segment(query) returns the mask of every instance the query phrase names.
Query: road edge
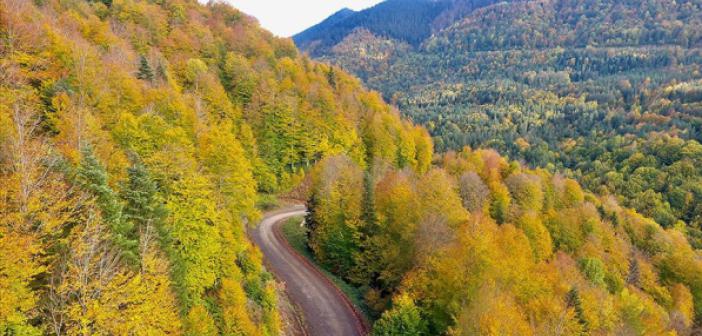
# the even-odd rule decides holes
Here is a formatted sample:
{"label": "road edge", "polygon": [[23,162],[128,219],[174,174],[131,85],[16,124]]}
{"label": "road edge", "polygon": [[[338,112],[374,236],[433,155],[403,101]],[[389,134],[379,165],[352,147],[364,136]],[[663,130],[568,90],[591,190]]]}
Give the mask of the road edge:
{"label": "road edge", "polygon": [[[370,332],[370,326],[368,321],[365,317],[342,290],[336,286],[336,284],[313,263],[306,257],[298,252],[290,243],[282,232],[282,224],[293,215],[279,220],[273,223],[271,229],[274,236],[289,253],[311,271],[324,280],[322,281],[332,288],[336,294],[352,312],[356,321],[356,330],[362,335],[368,335]],[[309,335],[309,331],[307,322],[298,304],[294,302],[287,292],[287,288],[284,288],[286,299],[295,308],[296,320],[301,324],[301,328],[305,335]],[[269,211],[264,214],[259,222],[271,217],[289,212],[296,212],[307,208],[303,205],[297,204]],[[278,276],[272,271],[264,255],[264,263],[269,271],[273,274],[277,281],[280,282]],[[250,240],[256,244],[259,249],[258,242],[253,236],[252,232],[248,232]],[[259,230],[258,225],[252,230]]]}
{"label": "road edge", "polygon": [[[306,266],[323,279],[325,283],[333,288],[337,296],[339,296],[347,307],[351,310],[355,317],[357,322],[356,330],[363,335],[368,335],[370,331],[369,323],[359,310],[351,301],[345,293],[325,274],[320,270],[318,266],[313,263],[306,257],[302,255],[293,248],[282,232],[282,226],[285,220],[280,220],[273,224],[272,229],[275,237],[282,242],[283,246],[294,255],[294,257],[301,261]],[[285,219],[286,221],[289,217]]]}

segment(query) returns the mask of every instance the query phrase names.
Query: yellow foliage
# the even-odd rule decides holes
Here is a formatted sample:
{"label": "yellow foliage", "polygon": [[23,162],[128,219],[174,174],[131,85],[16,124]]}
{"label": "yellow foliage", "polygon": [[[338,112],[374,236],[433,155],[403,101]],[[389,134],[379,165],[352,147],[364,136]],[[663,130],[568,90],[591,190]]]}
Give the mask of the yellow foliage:
{"label": "yellow foliage", "polygon": [[218,294],[218,298],[222,312],[223,327],[221,332],[225,335],[257,335],[261,333],[251,320],[246,309],[248,305],[246,296],[240,283],[232,279],[226,278],[222,280],[221,287]]}
{"label": "yellow foliage", "polygon": [[93,330],[96,334],[113,335],[178,335],[182,334],[181,323],[178,313],[178,307],[170,286],[169,272],[167,263],[160,257],[150,253],[142,258],[142,273],[121,272],[102,288],[101,298],[87,305],[88,309],[87,318],[94,320]]}
{"label": "yellow foliage", "polygon": [[196,305],[189,311],[185,319],[184,325],[185,329],[185,335],[190,336],[215,336],[219,335],[218,330],[212,317],[203,305]]}
{"label": "yellow foliage", "polygon": [[480,335],[499,336],[526,336],[534,334],[525,315],[519,308],[514,299],[507,293],[500,293],[499,291],[483,288],[480,293],[477,299],[472,303],[468,309],[461,313],[458,323],[459,327],[453,333],[457,335],[476,336]]}
{"label": "yellow foliage", "polygon": [[0,268],[0,332],[11,334],[19,332],[23,330],[29,334],[38,334],[38,330],[32,331],[28,321],[37,313],[36,308],[38,298],[36,293],[29,287],[33,277],[44,270],[37,262],[34,256],[38,251],[38,247],[36,243],[31,237],[10,231],[9,223],[0,218]]}

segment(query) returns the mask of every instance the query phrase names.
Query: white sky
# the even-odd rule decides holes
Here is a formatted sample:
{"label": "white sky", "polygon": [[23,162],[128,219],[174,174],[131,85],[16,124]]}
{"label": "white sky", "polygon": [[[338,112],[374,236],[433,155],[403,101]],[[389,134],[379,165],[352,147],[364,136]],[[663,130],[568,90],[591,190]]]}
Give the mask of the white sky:
{"label": "white sky", "polygon": [[382,1],[383,0],[225,0],[236,8],[244,12],[257,18],[263,27],[277,35],[284,37],[289,37],[308,28],[320,22],[330,15],[345,7],[358,10],[367,8]]}

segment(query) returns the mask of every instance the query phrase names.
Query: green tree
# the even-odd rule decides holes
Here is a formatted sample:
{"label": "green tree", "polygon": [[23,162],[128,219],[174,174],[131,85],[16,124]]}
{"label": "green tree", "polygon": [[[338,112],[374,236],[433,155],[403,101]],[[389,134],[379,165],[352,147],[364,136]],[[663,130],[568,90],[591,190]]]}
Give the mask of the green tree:
{"label": "green tree", "polygon": [[566,295],[566,302],[567,306],[573,309],[578,320],[584,330],[588,330],[588,322],[585,317],[579,292],[577,288],[573,287]]}
{"label": "green tree", "polygon": [[393,301],[393,308],[383,313],[380,319],[374,323],[372,334],[374,336],[415,336],[426,335],[428,331],[426,323],[421,317],[419,309],[408,295],[401,295]]}
{"label": "green tree", "polygon": [[133,265],[138,265],[139,258],[138,247],[138,238],[133,224],[125,219],[123,215],[123,207],[117,194],[108,184],[108,176],[105,169],[95,156],[91,145],[86,145],[81,150],[82,158],[79,166],[77,170],[77,181],[82,188],[96,197],[96,201],[102,213],[102,218],[111,230],[111,240],[121,251],[121,256],[126,263]]}
{"label": "green tree", "polygon": [[147,58],[143,55],[140,56],[139,66],[137,74],[137,78],[142,80],[153,81],[154,77],[154,74],[152,69]]}
{"label": "green tree", "polygon": [[141,240],[143,248],[147,247],[150,239],[152,239],[157,230],[163,229],[163,222],[167,215],[167,212],[159,193],[158,187],[151,177],[146,167],[140,162],[136,162],[132,167],[128,168],[128,180],[122,188],[120,197],[125,201],[123,213],[125,220],[130,222],[139,233],[139,239]]}

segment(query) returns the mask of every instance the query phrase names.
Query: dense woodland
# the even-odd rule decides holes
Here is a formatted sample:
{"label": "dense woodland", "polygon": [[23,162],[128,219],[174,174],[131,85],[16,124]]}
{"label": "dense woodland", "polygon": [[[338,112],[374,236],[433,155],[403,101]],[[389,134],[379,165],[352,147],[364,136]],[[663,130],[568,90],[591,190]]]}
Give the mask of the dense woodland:
{"label": "dense woodland", "polygon": [[[497,3],[466,1],[444,1],[447,7],[440,16],[453,19],[452,24],[432,25],[433,34],[417,45],[381,31],[370,20],[356,25],[336,44],[320,50],[314,42],[305,42],[301,47],[358,75],[369,87],[379,90],[407,116],[428,128],[438,151],[459,150],[466,146],[473,148],[492,148],[531,167],[543,167],[579,180],[590,191],[615,195],[624,204],[668,227],[681,223],[689,225],[691,243],[700,248],[700,208],[702,200],[700,189],[699,150],[702,139],[701,84],[702,3],[698,1],[674,1],[557,0],[553,1],[514,1]],[[459,10],[459,3],[474,10]],[[353,23],[347,19],[337,25]]]}
{"label": "dense woodland", "polygon": [[281,331],[276,281],[262,266],[261,253],[247,240],[246,229],[261,217],[256,205],[261,194],[282,192],[298,184],[307,168],[329,155],[345,155],[361,168],[366,166],[369,158],[381,158],[396,166],[426,170],[433,154],[427,131],[404,121],[376,94],[363,89],[358,81],[338,69],[313,62],[298,53],[291,40],[274,38],[253,19],[222,3],[199,4],[193,0],[157,1],[135,0],[6,0],[0,2],[0,335],[278,335]]}
{"label": "dense woodland", "polygon": [[[529,83],[507,77],[504,91],[496,86],[462,86],[463,100],[484,99],[485,115],[500,120],[489,102],[518,117],[515,109],[494,103],[507,91],[511,100],[534,106],[526,127],[543,127],[543,147],[527,136],[514,137],[519,149],[494,145],[509,154],[527,153],[553,166],[535,170],[490,150],[468,149],[436,155],[428,131],[400,118],[398,112],[342,69],[315,62],[300,54],[290,39],[279,39],[260,29],[255,20],[222,3],[199,4],[193,0],[7,0],[0,2],[0,335],[279,335],[284,330],[278,305],[280,287],[262,265],[261,254],[245,233],[261,217],[260,200],[301,185],[309,187],[308,245],[320,263],[360,289],[375,318],[374,335],[586,335],[690,335],[700,323],[702,312],[702,263],[687,238],[697,232],[681,223],[698,221],[700,146],[694,139],[699,85],[694,80],[694,53],[673,72],[660,71],[642,86],[630,80],[632,94],[623,98],[615,90],[613,102],[528,86],[549,103],[539,104],[518,88]],[[579,129],[545,125],[537,115],[587,123],[590,117],[574,118],[575,110],[592,116],[591,125],[614,125],[628,132],[598,140]],[[459,147],[438,135],[443,118],[429,125],[440,149]],[[494,141],[510,138],[510,128],[499,128],[489,137]],[[529,80],[549,82],[563,76],[543,77],[539,71]],[[547,127],[559,130],[553,143],[545,136]],[[445,125],[449,132],[466,125],[456,121]],[[620,204],[627,192],[624,202],[642,210],[645,216]],[[633,99],[630,107],[620,104],[620,99]],[[567,175],[581,179],[591,192]],[[674,84],[663,76],[680,76]],[[403,51],[416,47],[403,41]],[[587,82],[594,91],[601,82]],[[621,119],[612,111],[627,111]],[[594,126],[589,132],[608,132]]]}
{"label": "dense woodland", "polygon": [[396,168],[377,159],[370,169],[363,169],[346,156],[324,158],[312,171],[312,194],[308,203],[311,211],[306,220],[309,231],[309,246],[323,265],[363,290],[366,301],[378,316],[372,331],[377,335],[689,335],[702,315],[702,266],[697,251],[686,241],[684,225],[664,229],[654,221],[617,204],[616,198],[586,193],[575,180],[552,174],[542,169],[532,170],[505,159],[493,150],[465,150],[437,156],[436,165],[428,171]]}

